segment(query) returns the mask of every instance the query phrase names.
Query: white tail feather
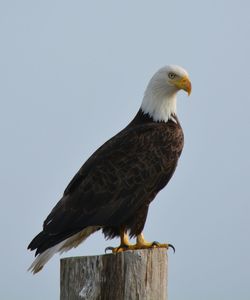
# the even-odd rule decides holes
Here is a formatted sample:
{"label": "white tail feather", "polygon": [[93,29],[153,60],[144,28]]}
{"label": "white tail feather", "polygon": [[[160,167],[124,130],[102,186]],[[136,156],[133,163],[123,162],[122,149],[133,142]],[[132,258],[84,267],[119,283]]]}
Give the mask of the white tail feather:
{"label": "white tail feather", "polygon": [[28,269],[28,271],[30,271],[34,274],[40,271],[43,267],[55,253],[60,252],[60,254],[71,249],[72,248],[76,247],[81,243],[90,235],[99,229],[100,227],[95,226],[91,226],[86,228],[78,233],[70,237],[50,248],[39,254]]}

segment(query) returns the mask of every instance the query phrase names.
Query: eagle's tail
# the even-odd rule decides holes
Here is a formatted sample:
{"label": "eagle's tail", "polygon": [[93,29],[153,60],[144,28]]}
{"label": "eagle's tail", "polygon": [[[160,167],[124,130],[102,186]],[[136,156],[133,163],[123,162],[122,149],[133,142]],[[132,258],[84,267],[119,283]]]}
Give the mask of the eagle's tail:
{"label": "eagle's tail", "polygon": [[[53,246],[48,248],[40,253],[38,255],[31,265],[28,269],[28,271],[30,271],[34,274],[40,271],[43,267],[55,253],[59,252],[60,254],[71,249],[72,248],[76,247],[81,243],[90,235],[96,231],[100,229],[100,227],[96,226],[90,226],[88,227],[87,227],[81,231],[72,235],[66,239],[62,240]],[[41,242],[47,243],[48,242],[45,236],[46,236],[44,232],[41,232],[35,237],[28,247],[28,249],[34,250],[38,248],[42,247]]]}

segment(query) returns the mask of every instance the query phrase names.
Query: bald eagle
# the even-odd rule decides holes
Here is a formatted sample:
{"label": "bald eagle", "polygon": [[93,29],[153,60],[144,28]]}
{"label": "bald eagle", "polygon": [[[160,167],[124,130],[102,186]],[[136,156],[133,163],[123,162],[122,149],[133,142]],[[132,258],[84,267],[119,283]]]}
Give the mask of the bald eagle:
{"label": "bald eagle", "polygon": [[[181,89],[191,94],[191,83],[187,72],[181,67],[171,65],[162,68],[153,75],[146,89],[141,106],[134,118],[126,127],[96,150],[83,165],[67,186],[62,197],[52,210],[43,223],[43,229],[29,244],[28,249],[36,250],[35,254],[36,258],[29,268],[31,272],[36,273],[40,271],[48,260],[57,252],[61,253],[77,246],[93,233],[101,228],[106,238],[113,238],[119,236],[121,241],[118,247],[108,247],[114,254],[121,251],[157,247],[167,247],[170,245],[146,241],[142,233],[146,219],[149,206],[159,191],[165,187],[174,173],[183,148],[184,139],[183,132],[176,114],[176,94]],[[131,244],[128,237],[136,237],[136,244]]]}

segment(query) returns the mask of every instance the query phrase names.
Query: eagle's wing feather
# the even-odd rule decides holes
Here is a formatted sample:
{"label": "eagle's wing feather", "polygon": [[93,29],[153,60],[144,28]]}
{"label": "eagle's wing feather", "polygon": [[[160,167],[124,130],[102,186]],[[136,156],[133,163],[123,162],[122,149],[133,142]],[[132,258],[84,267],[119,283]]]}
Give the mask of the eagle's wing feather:
{"label": "eagle's wing feather", "polygon": [[[152,123],[134,127],[128,130],[123,130],[100,147],[86,162],[74,177],[67,187],[62,198],[53,209],[44,222],[44,231],[47,235],[57,237],[61,240],[79,231],[88,226],[109,226],[122,224],[127,219],[135,213],[144,203],[148,204],[155,196],[158,191],[163,188],[171,177],[175,169],[177,161],[181,151],[180,143],[173,144],[173,134],[176,134],[176,130],[171,130],[171,125],[162,131],[159,123]],[[179,140],[180,136],[175,138]]]}

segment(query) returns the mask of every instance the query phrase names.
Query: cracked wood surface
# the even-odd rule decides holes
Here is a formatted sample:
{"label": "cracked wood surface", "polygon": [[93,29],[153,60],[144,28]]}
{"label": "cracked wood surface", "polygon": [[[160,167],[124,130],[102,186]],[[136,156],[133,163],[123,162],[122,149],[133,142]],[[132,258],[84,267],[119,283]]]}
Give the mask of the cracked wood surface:
{"label": "cracked wood surface", "polygon": [[61,259],[61,287],[60,300],[80,300],[84,299],[91,300],[153,300],[167,300],[167,256],[166,249],[159,249],[155,248],[145,250],[127,251],[116,254],[108,254],[96,256],[74,257]]}

